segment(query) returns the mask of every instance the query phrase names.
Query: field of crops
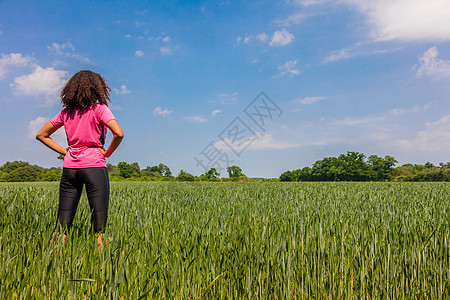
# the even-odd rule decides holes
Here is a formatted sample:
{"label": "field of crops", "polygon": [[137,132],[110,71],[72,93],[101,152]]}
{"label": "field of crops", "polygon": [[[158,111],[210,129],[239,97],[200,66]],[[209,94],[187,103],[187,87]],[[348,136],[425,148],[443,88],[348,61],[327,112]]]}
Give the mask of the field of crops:
{"label": "field of crops", "polygon": [[57,183],[0,184],[0,299],[81,299],[85,298],[144,299],[205,299],[249,298],[254,299],[402,299],[450,298],[450,183],[197,183],[158,182],[148,183],[112,182],[109,222],[103,251],[97,252],[94,237],[89,233],[90,211],[84,194],[80,204],[73,228],[64,247],[52,237],[57,210],[58,188]]}

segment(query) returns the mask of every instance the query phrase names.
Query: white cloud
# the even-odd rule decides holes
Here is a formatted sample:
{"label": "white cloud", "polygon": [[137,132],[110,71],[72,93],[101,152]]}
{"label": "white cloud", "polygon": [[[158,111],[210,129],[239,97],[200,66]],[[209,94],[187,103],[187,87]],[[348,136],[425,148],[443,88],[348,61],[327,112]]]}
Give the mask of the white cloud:
{"label": "white cloud", "polygon": [[446,0],[380,0],[376,1],[370,0],[340,0],[337,2],[354,5],[360,9],[368,18],[368,23],[374,27],[372,35],[375,40],[384,41],[397,39],[410,41],[417,40],[450,40],[450,1]]}
{"label": "white cloud", "polygon": [[184,119],[190,122],[195,123],[206,123],[207,121],[204,117],[200,116],[185,116]]}
{"label": "white cloud", "polygon": [[58,54],[63,54],[65,50],[66,51],[74,51],[75,49],[71,42],[70,42],[59,44],[55,42],[51,44],[53,45],[47,46],[47,49],[54,52]]}
{"label": "white cloud", "polygon": [[67,68],[71,65],[65,61],[62,60],[57,58],[53,60],[52,65],[54,67],[63,68]]}
{"label": "white cloud", "polygon": [[242,43],[244,44],[248,44],[250,41],[252,37],[248,36],[243,38],[240,36],[239,35],[236,39],[236,44],[238,45]]}
{"label": "white cloud", "polygon": [[147,24],[144,22],[139,21],[135,21],[135,24],[136,28],[139,28]]}
{"label": "white cloud", "polygon": [[407,110],[400,108],[395,108],[391,110],[390,113],[395,116],[401,115],[407,112]]}
{"label": "white cloud", "polygon": [[293,1],[306,7],[314,5],[330,5],[330,3],[350,5],[357,7],[367,18],[367,22],[372,28],[371,35],[372,39],[379,41],[402,40],[408,41],[423,40],[437,40],[441,41],[450,39],[450,1],[446,0],[340,0],[299,0],[301,1]]}
{"label": "white cloud", "polygon": [[438,121],[432,122],[427,122],[425,125],[428,127],[434,127],[443,125],[445,126],[446,124],[449,128],[450,126],[450,115],[445,115],[447,116],[441,117]]}
{"label": "white cloud", "polygon": [[397,147],[405,151],[412,151],[429,154],[443,154],[448,157],[448,150],[450,147],[450,115],[446,115],[434,122],[428,122],[422,130],[418,131],[414,137],[409,139],[403,138],[392,139],[389,141],[391,145]]}
{"label": "white cloud", "polygon": [[[409,108],[399,108],[377,115],[344,119],[335,121],[320,122],[304,121],[296,127],[287,132],[294,137],[293,141],[298,141],[301,147],[310,146],[317,146],[338,145],[337,148],[356,149],[371,154],[385,153],[405,162],[412,161],[422,162],[429,161],[439,162],[448,160],[448,149],[450,149],[450,115],[446,111],[442,116],[432,119],[428,119],[431,114],[423,113],[431,107],[431,103],[413,106]],[[428,122],[421,126],[417,121],[419,117],[413,119],[407,114],[422,113],[421,117],[427,118]]]}
{"label": "white cloud", "polygon": [[28,135],[30,138],[34,138],[39,130],[47,123],[49,122],[49,119],[45,117],[39,117],[34,120],[30,121],[28,127],[29,131]]}
{"label": "white cloud", "polygon": [[[427,122],[420,128],[420,124],[416,124],[412,127],[405,123],[401,125],[399,116],[408,113],[414,113],[425,112],[432,104],[428,103],[420,106],[417,105],[409,109],[403,109],[399,108],[378,116],[370,116],[359,118],[347,118],[329,123],[326,123],[326,127],[321,127],[317,124],[319,131],[331,133],[335,137],[341,136],[340,144],[356,145],[385,152],[391,155],[412,158],[415,160],[428,160],[433,157],[439,160],[443,157],[448,157],[448,150],[450,146],[450,114],[445,115],[434,121]],[[349,126],[348,130],[339,126]]]}
{"label": "white cloud", "polygon": [[306,7],[309,6],[323,4],[330,1],[331,0],[305,0],[301,1],[296,1],[300,4]]}
{"label": "white cloud", "polygon": [[10,54],[2,54],[1,58],[0,59],[0,79],[4,78],[10,67],[17,66],[25,66],[29,64],[32,60],[33,59],[27,56],[22,56],[22,54],[18,53],[12,53]]}
{"label": "white cloud", "polygon": [[296,68],[297,62],[296,60],[291,60],[282,65],[278,67],[281,76],[288,74],[291,76],[300,74],[300,70]]}
{"label": "white cloud", "polygon": [[[46,117],[38,117],[34,120],[29,121],[28,130],[28,137],[31,138],[35,138],[35,137],[37,133],[45,124],[49,122],[49,119]],[[52,135],[52,139],[65,148],[67,147],[67,138],[64,129],[60,128]]]}
{"label": "white cloud", "polygon": [[221,110],[215,110],[211,112],[211,116],[213,116],[213,117],[219,114],[220,112],[221,114]]}
{"label": "white cloud", "polygon": [[167,55],[171,54],[172,50],[170,48],[166,47],[161,47],[160,50],[161,54],[166,55]]}
{"label": "white cloud", "polygon": [[432,103],[430,102],[422,106],[416,105],[411,109],[397,108],[392,109],[390,112],[391,115],[396,116],[402,115],[406,113],[414,113],[423,112],[429,109],[430,106],[431,108]]}
{"label": "white cloud", "polygon": [[435,46],[433,46],[426,51],[419,59],[419,67],[417,71],[416,76],[420,78],[425,76],[430,77],[443,77],[450,76],[450,60],[444,60],[439,57],[439,52]]}
{"label": "white cloud", "polygon": [[271,46],[282,46],[286,45],[290,43],[294,40],[294,35],[292,34],[288,31],[284,29],[280,29],[282,30],[277,31],[274,33],[271,41],[269,44]]}
{"label": "white cloud", "polygon": [[172,110],[164,109],[164,110],[160,107],[159,106],[157,107],[153,110],[153,115],[156,116],[161,116],[165,117],[169,115],[173,112]]}
{"label": "white cloud", "polygon": [[274,21],[274,23],[280,26],[284,27],[288,27],[290,26],[299,24],[305,20],[308,16],[307,14],[303,13],[297,13],[292,15],[291,15],[283,19],[279,19]]}
{"label": "white cloud", "polygon": [[359,42],[352,46],[338,50],[334,52],[330,55],[324,58],[322,63],[325,64],[330,62],[342,60],[351,58],[356,56],[367,55],[372,55],[390,53],[398,51],[404,48],[404,47],[381,48],[374,48],[373,41],[368,41],[364,42]]}
{"label": "white cloud", "polygon": [[[286,45],[290,43],[294,40],[294,35],[285,29],[282,29],[278,31],[275,31],[269,43],[270,46],[282,46]],[[243,44],[247,44],[254,39],[255,39],[263,43],[265,43],[269,40],[269,36],[264,32],[261,33],[255,36],[250,36],[244,37],[238,36],[236,39],[236,44],[238,45]]]}
{"label": "white cloud", "polygon": [[88,63],[90,62],[89,58],[85,57],[81,56],[83,55],[75,54],[70,54],[69,57],[73,58],[81,62]]}
{"label": "white cloud", "polygon": [[89,59],[79,54],[73,53],[75,50],[75,48],[71,42],[68,42],[59,44],[55,42],[48,46],[47,45],[47,49],[51,52],[57,55],[63,56],[68,58],[72,58],[85,63],[89,63],[90,61]]}
{"label": "white cloud", "polygon": [[[400,124],[397,122],[388,124],[384,122],[375,122],[364,124],[364,126],[357,126],[351,127],[351,131],[344,132],[341,130],[336,134],[343,133],[347,137],[343,142],[370,150],[388,154],[393,156],[400,160],[404,163],[413,161],[422,162],[429,161],[440,162],[448,160],[448,150],[450,147],[450,115],[447,114],[433,121],[428,122],[422,125],[416,123],[414,127],[407,124]],[[335,130],[334,126],[329,130]]]}
{"label": "white cloud", "polygon": [[257,35],[256,38],[257,39],[262,42],[266,42],[268,40],[268,36],[267,34],[263,32],[263,33]]}
{"label": "white cloud", "polygon": [[128,94],[131,92],[127,89],[126,85],[121,85],[120,91],[119,89],[115,89],[114,87],[113,92],[118,95],[120,94],[124,95],[122,94]]}
{"label": "white cloud", "polygon": [[342,120],[338,120],[333,123],[336,125],[353,126],[357,126],[361,125],[366,124],[377,122],[385,119],[385,117],[383,116],[378,116],[376,117],[371,117],[357,118],[359,119],[349,117]]}
{"label": "white cloud", "polygon": [[341,49],[328,56],[324,59],[324,63],[346,59],[350,58],[354,56],[355,55],[350,52],[350,48],[344,48],[346,49]]}
{"label": "white cloud", "polygon": [[412,111],[415,112],[420,112],[428,110],[431,107],[432,103],[430,102],[426,104],[422,107],[416,105],[413,109]]}
{"label": "white cloud", "polygon": [[340,144],[345,143],[351,143],[351,139],[349,139],[344,136],[344,132],[341,128],[337,128],[334,125],[327,122],[307,121],[301,121],[292,128],[287,126],[283,126],[283,133],[292,137],[289,139],[293,141],[300,147],[323,146]]}
{"label": "white cloud", "polygon": [[238,100],[237,95],[238,97],[238,93],[236,92],[229,94],[224,93],[220,93],[217,95],[219,98],[218,102],[222,103],[223,104],[232,104],[237,102]]}
{"label": "white cloud", "polygon": [[257,137],[255,141],[251,143],[248,149],[251,150],[267,150],[271,149],[274,150],[287,149],[299,147],[299,144],[285,141],[276,141],[270,133],[263,134],[257,133]]}
{"label": "white cloud", "polygon": [[313,103],[326,99],[326,97],[314,96],[312,97],[299,98],[295,100],[294,101],[294,102],[302,104],[309,104]]}
{"label": "white cloud", "polygon": [[51,105],[57,102],[60,91],[66,82],[66,78],[68,75],[67,71],[60,70],[56,70],[50,67],[45,69],[39,66],[37,66],[33,73],[26,75],[21,76],[14,79],[14,84],[11,84],[11,87],[14,87],[18,93],[22,94],[31,95],[44,95],[47,101],[47,104]]}
{"label": "white cloud", "polygon": [[171,40],[170,36],[165,36],[166,37],[162,38],[162,41],[167,43],[168,42]]}
{"label": "white cloud", "polygon": [[[298,144],[285,141],[276,141],[270,133],[262,134],[258,132],[254,135],[256,136],[251,137],[252,141],[248,143],[248,148],[245,150],[277,150],[295,148],[301,146]],[[226,151],[230,151],[229,145],[236,144],[228,138],[224,138],[226,139],[217,141],[214,145],[215,148]]]}
{"label": "white cloud", "polygon": [[137,50],[135,53],[136,56],[139,57],[143,56],[144,54],[144,52],[140,50]]}

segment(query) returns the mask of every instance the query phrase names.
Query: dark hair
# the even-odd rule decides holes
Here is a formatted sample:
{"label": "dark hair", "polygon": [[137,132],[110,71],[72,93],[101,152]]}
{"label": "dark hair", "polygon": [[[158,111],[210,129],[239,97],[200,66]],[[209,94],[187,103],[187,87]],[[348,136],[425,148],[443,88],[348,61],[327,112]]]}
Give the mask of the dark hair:
{"label": "dark hair", "polygon": [[86,109],[99,103],[107,105],[107,101],[110,101],[109,94],[111,90],[106,81],[100,74],[87,70],[82,70],[72,76],[61,91],[61,103],[67,110],[82,109]]}

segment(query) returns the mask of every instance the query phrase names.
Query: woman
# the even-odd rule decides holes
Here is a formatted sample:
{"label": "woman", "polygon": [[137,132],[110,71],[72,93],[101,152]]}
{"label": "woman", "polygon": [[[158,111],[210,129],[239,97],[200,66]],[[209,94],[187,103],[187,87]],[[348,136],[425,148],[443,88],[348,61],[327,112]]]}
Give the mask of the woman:
{"label": "woman", "polygon": [[[84,184],[92,213],[91,220],[92,228],[97,235],[98,249],[102,249],[102,240],[107,221],[109,198],[109,181],[105,158],[112,155],[123,139],[123,132],[114,116],[108,107],[110,89],[105,79],[99,74],[89,71],[80,71],[71,77],[62,90],[61,95],[61,102],[64,108],[61,112],[52,119],[37,133],[36,138],[48,147],[58,153],[64,155],[63,171],[60,183],[59,205],[58,212],[58,220],[61,226],[69,230],[72,225]],[[63,125],[65,129],[68,143],[70,147],[68,151],[49,137]],[[113,138],[107,150],[103,149],[106,132],[105,126],[110,129],[113,134]],[[63,244],[65,243],[66,235],[64,232],[63,239]]]}

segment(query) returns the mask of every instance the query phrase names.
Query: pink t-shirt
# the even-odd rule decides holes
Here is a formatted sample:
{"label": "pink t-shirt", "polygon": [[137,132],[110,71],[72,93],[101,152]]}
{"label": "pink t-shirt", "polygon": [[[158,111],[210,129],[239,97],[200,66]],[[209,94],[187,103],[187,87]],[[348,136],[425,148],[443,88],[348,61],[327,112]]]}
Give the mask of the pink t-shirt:
{"label": "pink t-shirt", "polygon": [[[85,110],[76,110],[68,111],[64,109],[50,121],[57,128],[64,126],[67,137],[68,144],[70,148],[65,156],[63,166],[65,168],[79,168],[102,167],[106,167],[106,159],[96,147],[104,148],[100,141],[102,133],[102,127],[111,120],[116,119],[107,106],[102,104],[98,104]],[[106,136],[107,127],[104,126],[104,136]]]}

